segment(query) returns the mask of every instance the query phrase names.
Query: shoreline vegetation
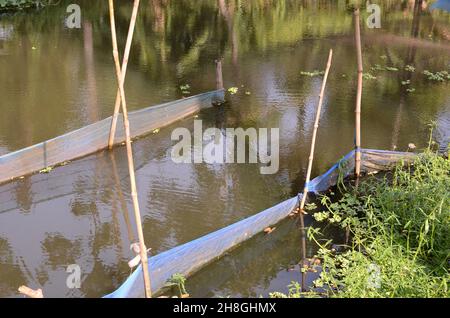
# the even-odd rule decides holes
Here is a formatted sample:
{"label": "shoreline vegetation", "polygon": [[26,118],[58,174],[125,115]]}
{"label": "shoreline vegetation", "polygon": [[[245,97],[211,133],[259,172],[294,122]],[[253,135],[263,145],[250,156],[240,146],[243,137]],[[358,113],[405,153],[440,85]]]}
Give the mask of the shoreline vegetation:
{"label": "shoreline vegetation", "polygon": [[61,1],[59,0],[0,0],[0,13],[10,11],[14,11],[35,8],[37,9],[45,7],[49,5],[56,5]]}
{"label": "shoreline vegetation", "polygon": [[[384,175],[367,176],[357,187],[342,184],[338,187],[339,199],[334,199],[338,194],[325,195],[321,196],[319,209],[312,204],[309,209],[322,212],[311,212],[321,228],[308,228],[308,238],[320,247],[314,259],[301,271],[321,273],[309,290],[303,292],[297,282],[289,286],[290,290],[289,294],[273,293],[270,297],[286,297],[379,298],[449,297],[450,237],[450,160],[431,150],[431,146],[409,166],[398,165],[394,170]],[[324,237],[320,232],[331,226],[336,227],[350,234],[348,243],[340,246]]]}

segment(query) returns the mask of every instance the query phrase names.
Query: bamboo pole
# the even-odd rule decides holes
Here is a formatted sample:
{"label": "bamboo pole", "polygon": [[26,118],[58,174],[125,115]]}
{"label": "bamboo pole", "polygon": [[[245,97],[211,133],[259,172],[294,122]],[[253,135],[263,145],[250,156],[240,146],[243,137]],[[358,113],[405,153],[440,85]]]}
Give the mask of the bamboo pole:
{"label": "bamboo pole", "polygon": [[329,55],[319,97],[316,114],[312,138],[308,165],[306,179],[301,202],[299,208],[302,239],[301,237],[302,251],[302,256],[300,264],[301,268],[302,275],[302,279],[301,290],[304,291],[306,290],[306,272],[303,268],[305,264],[306,256],[306,244],[305,227],[304,216],[305,212],[304,209],[308,193],[308,186],[310,181],[314,156],[315,145],[316,141],[317,133],[319,125],[320,117],[326,85],[332,61],[333,51],[330,49]]}
{"label": "bamboo pole", "polygon": [[356,104],[355,111],[355,175],[358,181],[361,171],[361,110],[361,106],[363,83],[363,71],[362,52],[361,47],[360,24],[360,16],[359,9],[354,10],[355,34],[355,42],[357,54],[358,77],[357,92]]}
{"label": "bamboo pole", "polygon": [[[332,61],[333,51],[330,49],[328,60],[326,68],[319,97],[319,102],[318,102],[316,115],[313,133],[310,151],[309,161],[307,171],[306,180],[304,188],[303,195],[300,206],[300,213],[302,220],[303,218],[304,208],[308,192],[308,185],[310,181],[315,147],[317,133],[319,125],[321,110],[323,102],[324,94],[327,80]],[[301,225],[304,227],[304,224]]]}
{"label": "bamboo pole", "polygon": [[[136,21],[139,5],[140,0],[134,0],[134,2],[131,19],[128,32],[124,53],[121,70],[121,79],[123,83],[125,80],[127,69],[129,56],[131,48],[132,40],[134,32]],[[120,94],[120,90],[118,88],[115,103],[114,112],[112,118],[109,137],[108,144],[108,148],[112,149],[114,142],[115,135],[117,123],[121,102]]]}
{"label": "bamboo pole", "polygon": [[131,187],[131,195],[133,203],[136,224],[139,241],[140,252],[143,274],[145,290],[145,296],[150,299],[151,293],[150,279],[148,267],[148,262],[147,249],[145,245],[142,225],[136,186],[133,157],[132,152],[130,132],[127,108],[123,82],[123,78],[121,72],[118,50],[116,31],[114,13],[114,9],[113,0],[109,0],[110,19],[113,50],[113,54],[115,65],[117,81],[119,86],[120,96],[122,107],[124,128],[126,137],[126,146],[130,179]]}

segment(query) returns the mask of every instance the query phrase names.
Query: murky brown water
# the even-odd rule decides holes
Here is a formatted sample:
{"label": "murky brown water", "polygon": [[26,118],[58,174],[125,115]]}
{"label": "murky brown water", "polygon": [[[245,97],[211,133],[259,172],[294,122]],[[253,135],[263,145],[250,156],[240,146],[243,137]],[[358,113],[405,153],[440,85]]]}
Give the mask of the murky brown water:
{"label": "murky brown water", "polygon": [[[211,108],[198,115],[206,127],[280,127],[280,171],[274,175],[260,175],[258,164],[242,165],[174,164],[170,158],[170,134],[175,127],[193,128],[192,117],[133,143],[138,186],[146,243],[158,253],[228,225],[271,206],[297,193],[303,183],[316,104],[322,78],[301,76],[300,72],[324,68],[329,48],[334,48],[334,63],[327,88],[313,175],[321,174],[352,147],[356,78],[351,13],[346,10],[345,1],[239,1],[187,1],[151,0],[142,2],[127,77],[126,91],[130,108],[137,109],[182,97],[179,85],[189,83],[193,94],[215,89],[214,59],[223,55],[225,85],[240,87],[239,94],[227,96],[229,103],[219,108]],[[17,287],[23,284],[42,289],[47,297],[99,297],[116,289],[128,277],[129,244],[135,237],[124,147],[111,152],[102,152],[74,162],[44,175],[40,174],[0,186],[0,297],[16,297]],[[72,1],[37,12],[0,16],[0,155],[56,136],[111,115],[116,91],[106,2]],[[416,28],[411,7],[392,4],[382,6],[382,30],[363,29],[365,70],[377,76],[377,80],[366,80],[363,101],[363,147],[405,150],[410,141],[423,148],[428,141],[428,122],[437,121],[435,139],[444,151],[450,139],[450,92],[448,83],[431,83],[421,74],[423,70],[437,71],[448,70],[450,59],[450,15],[424,12]],[[189,292],[195,296],[256,296],[284,290],[291,280],[299,280],[300,273],[291,270],[299,260],[299,236],[294,224],[288,220],[270,236],[261,235],[195,275],[188,283]],[[83,27],[72,31],[63,27],[67,3],[81,3]],[[79,263],[82,271],[82,289],[69,290],[66,286],[66,266]],[[128,2],[123,1],[116,7],[120,39],[123,44],[131,8]],[[400,72],[370,71],[375,64],[396,66]],[[408,79],[416,92],[408,93],[402,82]],[[417,68],[414,73],[401,70],[408,64]],[[314,246],[309,246],[308,255],[314,254]]]}

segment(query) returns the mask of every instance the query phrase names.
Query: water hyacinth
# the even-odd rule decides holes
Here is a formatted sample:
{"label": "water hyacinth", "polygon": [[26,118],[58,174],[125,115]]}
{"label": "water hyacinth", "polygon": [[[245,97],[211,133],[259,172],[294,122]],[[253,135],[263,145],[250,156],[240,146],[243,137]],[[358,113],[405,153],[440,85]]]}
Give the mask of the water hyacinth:
{"label": "water hyacinth", "polygon": [[450,80],[450,76],[449,72],[445,71],[441,71],[433,73],[428,70],[424,70],[423,73],[427,78],[429,81],[440,82],[444,82],[448,80]]}
{"label": "water hyacinth", "polygon": [[364,79],[367,80],[374,80],[378,78],[370,73],[364,73],[363,76]]}
{"label": "water hyacinth", "polygon": [[320,76],[324,75],[325,73],[325,71],[314,70],[313,72],[302,71],[300,74],[303,76],[313,77]]}
{"label": "water hyacinth", "polygon": [[238,93],[239,88],[237,87],[232,87],[228,89],[228,92],[232,95],[234,95]]}

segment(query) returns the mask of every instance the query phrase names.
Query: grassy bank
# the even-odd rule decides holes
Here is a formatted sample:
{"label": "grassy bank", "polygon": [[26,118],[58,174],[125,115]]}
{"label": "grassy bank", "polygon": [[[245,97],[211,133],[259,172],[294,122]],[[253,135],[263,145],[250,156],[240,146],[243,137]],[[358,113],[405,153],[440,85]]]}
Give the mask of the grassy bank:
{"label": "grassy bank", "polygon": [[325,226],[337,226],[349,232],[350,241],[340,253],[331,247],[338,242],[324,241],[319,229],[310,228],[307,236],[321,246],[317,257],[320,261],[321,274],[308,294],[302,294],[296,284],[291,292],[290,297],[309,296],[342,297],[449,297],[450,217],[450,161],[427,149],[415,162],[412,166],[404,167],[400,165],[387,175],[367,177],[357,188],[341,189],[344,194],[338,201],[326,196],[322,197],[323,212],[314,213],[314,218]]}

